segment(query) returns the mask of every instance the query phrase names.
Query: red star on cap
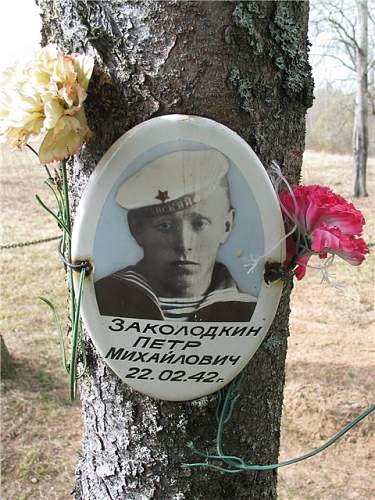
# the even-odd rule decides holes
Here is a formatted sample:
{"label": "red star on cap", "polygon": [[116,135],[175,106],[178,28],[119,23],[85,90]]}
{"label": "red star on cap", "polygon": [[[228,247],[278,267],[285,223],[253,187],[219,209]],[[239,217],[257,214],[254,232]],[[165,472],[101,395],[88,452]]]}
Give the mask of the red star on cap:
{"label": "red star on cap", "polygon": [[163,203],[168,199],[170,198],[168,194],[168,191],[162,191],[158,190],[158,195],[154,198],[159,200]]}

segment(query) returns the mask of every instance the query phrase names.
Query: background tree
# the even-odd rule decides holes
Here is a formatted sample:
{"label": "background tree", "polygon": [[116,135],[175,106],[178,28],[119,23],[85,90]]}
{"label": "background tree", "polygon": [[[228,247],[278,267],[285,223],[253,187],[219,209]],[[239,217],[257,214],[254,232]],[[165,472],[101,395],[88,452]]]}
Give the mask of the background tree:
{"label": "background tree", "polygon": [[[304,148],[305,114],[312,101],[312,82],[307,56],[308,2],[184,2],[122,1],[104,2],[72,0],[37,0],[42,12],[44,42],[55,42],[66,51],[85,51],[95,55],[97,63],[89,89],[87,108],[89,123],[95,134],[88,145],[70,165],[71,193],[75,208],[99,158],[118,137],[134,125],[152,117],[169,113],[183,113],[207,116],[235,130],[252,146],[265,165],[277,160],[291,182],[298,182]],[[87,339],[89,368],[81,384],[83,440],[75,493],[77,499],[228,499],[276,499],[276,472],[223,475],[211,471],[182,469],[181,464],[194,459],[186,445],[191,439],[205,449],[213,447],[216,395],[185,403],[157,401],[131,390],[108,369]],[[277,316],[269,335],[245,371],[241,400],[229,425],[226,444],[229,453],[241,454],[250,461],[266,463],[277,461],[288,328],[288,290],[283,296]]]}
{"label": "background tree", "polygon": [[[314,105],[308,110],[306,124],[307,128],[306,141],[306,148],[318,151],[347,155],[352,155],[352,144],[353,126],[355,103],[355,96],[350,92],[342,90],[336,85],[327,83],[327,85],[316,89],[314,93]],[[370,157],[375,155],[375,123],[373,119],[369,119],[368,128],[368,153]],[[352,175],[348,172],[348,176],[352,181]]]}
{"label": "background tree", "polygon": [[373,0],[320,0],[314,4],[312,19],[315,35],[321,40],[320,44],[324,55],[339,61],[342,66],[355,75],[355,104],[353,122],[352,147],[353,155],[353,193],[356,197],[367,196],[366,175],[367,171],[368,139],[369,89],[369,76],[374,68],[374,47],[373,38],[369,36],[369,20],[373,31],[373,20],[369,14],[369,9],[375,5]]}

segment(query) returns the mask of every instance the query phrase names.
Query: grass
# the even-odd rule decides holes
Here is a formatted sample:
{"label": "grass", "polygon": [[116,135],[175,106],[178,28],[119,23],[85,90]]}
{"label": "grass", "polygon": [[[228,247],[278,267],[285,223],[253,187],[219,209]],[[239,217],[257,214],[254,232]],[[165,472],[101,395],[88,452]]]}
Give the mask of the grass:
{"label": "grass", "polygon": [[[68,499],[74,483],[74,472],[78,456],[80,433],[79,403],[71,404],[68,395],[66,378],[61,366],[57,334],[48,309],[39,299],[40,295],[53,300],[64,313],[66,306],[64,273],[56,254],[57,241],[1,251],[0,260],[2,281],[1,312],[2,331],[7,346],[13,358],[16,369],[14,377],[2,380],[2,443],[2,499],[12,500],[44,498],[53,499]],[[44,185],[45,171],[34,159],[32,153],[11,153],[4,151],[1,158],[2,182],[2,244],[34,240],[58,234],[58,229],[35,201],[34,194],[39,193],[52,204],[51,196]]]}
{"label": "grass", "polygon": [[[61,365],[57,335],[48,309],[37,297],[42,296],[53,300],[63,312],[67,306],[64,273],[56,255],[56,241],[33,246],[1,251],[0,258],[2,281],[1,318],[5,341],[13,357],[16,368],[15,377],[2,380],[3,403],[2,412],[2,496],[3,500],[40,499],[70,499],[80,444],[80,416],[79,403],[70,404],[68,396],[67,381]],[[320,444],[369,405],[375,386],[371,370],[375,350],[373,342],[374,302],[374,255],[363,266],[355,268],[338,261],[334,268],[338,280],[347,283],[343,294],[339,294],[335,288],[321,283],[319,274],[311,269],[304,280],[295,284],[292,298],[291,333],[289,344],[282,429],[281,460],[301,454]],[[371,468],[374,452],[369,438],[375,432],[375,423],[373,417],[361,424],[337,444],[321,455],[298,465],[281,469],[279,473],[279,496],[281,500],[323,500],[372,499],[375,486]],[[2,188],[2,244],[32,240],[59,234],[56,227],[33,199],[37,192],[43,199],[51,201],[48,191],[43,187],[44,171],[29,152],[15,153],[3,152],[1,160]],[[307,152],[304,157],[304,183],[323,183],[350,199],[351,165],[348,157]],[[375,231],[371,215],[373,208],[373,197],[354,201],[369,221],[365,233],[367,241],[375,242]],[[369,166],[369,190],[374,193],[374,159]]]}

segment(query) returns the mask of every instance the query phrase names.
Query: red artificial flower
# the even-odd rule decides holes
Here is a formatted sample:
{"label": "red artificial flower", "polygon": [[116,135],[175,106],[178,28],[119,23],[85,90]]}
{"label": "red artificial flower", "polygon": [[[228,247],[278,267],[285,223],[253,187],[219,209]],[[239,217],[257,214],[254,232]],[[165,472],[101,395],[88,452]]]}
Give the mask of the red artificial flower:
{"label": "red artificial flower", "polygon": [[360,265],[365,258],[365,254],[369,252],[367,245],[362,238],[357,238],[353,235],[343,234],[341,230],[336,227],[330,227],[326,224],[322,224],[321,227],[314,230],[313,235],[311,249],[320,255],[324,254],[324,258],[329,253],[336,254],[348,262],[353,265]]}
{"label": "red artificial flower", "polygon": [[294,225],[298,230],[287,238],[287,259],[284,265],[293,269],[297,279],[302,279],[305,275],[307,263],[312,254],[318,255],[323,259],[330,254],[336,254],[354,266],[361,264],[369,250],[364,240],[360,237],[365,221],[361,212],[339,195],[335,194],[327,187],[316,185],[309,186],[297,186],[293,188],[293,194],[287,191],[279,192],[279,197],[288,233]]}
{"label": "red artificial flower", "polygon": [[297,279],[300,280],[305,276],[307,263],[310,258],[311,254],[302,255],[297,258],[296,242],[293,237],[294,236],[289,236],[286,241],[287,258],[283,265],[287,268],[294,268],[294,273]]}
{"label": "red artificial flower", "polygon": [[344,234],[361,235],[365,221],[361,212],[339,195],[332,192],[328,187],[315,185],[309,186],[297,186],[293,188],[293,193],[296,201],[297,213],[292,196],[288,191],[284,191],[279,194],[280,201],[287,211],[285,215],[291,214],[294,221],[303,233],[309,234],[323,223],[327,224],[331,227],[339,227]]}

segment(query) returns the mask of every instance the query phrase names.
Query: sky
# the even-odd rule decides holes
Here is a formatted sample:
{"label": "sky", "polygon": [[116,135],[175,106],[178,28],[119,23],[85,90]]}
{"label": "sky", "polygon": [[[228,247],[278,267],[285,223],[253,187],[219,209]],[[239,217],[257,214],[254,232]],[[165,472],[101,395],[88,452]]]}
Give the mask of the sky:
{"label": "sky", "polygon": [[[0,0],[0,43],[2,48],[0,54],[0,70],[13,63],[17,60],[26,60],[30,58],[39,45],[41,37],[40,36],[41,22],[38,8],[33,0]],[[313,44],[310,58],[313,68],[315,83],[316,87],[324,86],[326,81],[332,81],[341,86],[340,81],[347,78],[348,73],[335,62],[326,57],[322,59],[319,55],[320,49]]]}
{"label": "sky", "polygon": [[33,54],[34,50],[38,48],[41,38],[40,34],[41,22],[38,8],[33,0],[1,0],[0,13],[0,44],[1,48],[0,57],[0,69],[2,69],[18,60],[29,59]]}

